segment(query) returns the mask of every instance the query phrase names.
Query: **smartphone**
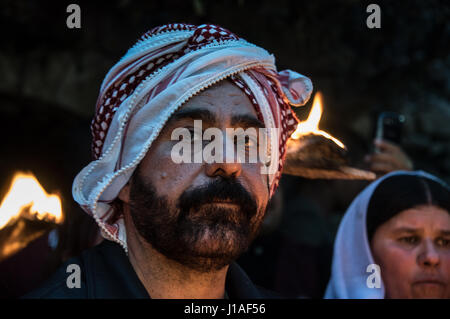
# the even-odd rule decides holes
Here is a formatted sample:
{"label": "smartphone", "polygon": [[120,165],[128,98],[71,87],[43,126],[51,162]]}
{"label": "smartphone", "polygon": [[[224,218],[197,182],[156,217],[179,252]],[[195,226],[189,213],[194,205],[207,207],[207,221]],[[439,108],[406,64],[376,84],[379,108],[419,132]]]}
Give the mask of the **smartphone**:
{"label": "smartphone", "polygon": [[403,126],[405,122],[405,116],[401,114],[393,112],[382,112],[378,117],[377,123],[376,138],[389,141],[394,143],[398,145],[401,144]]}

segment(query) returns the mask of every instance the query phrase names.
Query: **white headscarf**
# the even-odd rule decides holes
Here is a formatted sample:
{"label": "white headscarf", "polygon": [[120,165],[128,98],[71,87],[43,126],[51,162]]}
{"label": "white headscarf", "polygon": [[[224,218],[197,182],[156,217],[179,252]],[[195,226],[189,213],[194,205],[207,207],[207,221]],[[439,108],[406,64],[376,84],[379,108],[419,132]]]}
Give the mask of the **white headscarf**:
{"label": "white headscarf", "polygon": [[433,180],[443,184],[443,182],[434,176],[422,171],[396,171],[385,175],[368,185],[353,201],[347,210],[339,226],[334,245],[331,275],[324,298],[329,299],[384,299],[385,293],[384,285],[381,279],[381,284],[380,288],[369,288],[366,281],[372,272],[367,272],[367,267],[371,264],[375,264],[371,251],[367,233],[366,220],[368,205],[373,194],[378,185],[384,180],[392,176],[403,175],[418,176]]}
{"label": "white headscarf", "polygon": [[274,62],[274,57],[265,50],[242,39],[225,29],[214,25],[203,25],[171,24],[155,28],[144,35],[107,74],[102,84],[92,125],[94,160],[77,175],[74,181],[72,191],[75,201],[96,220],[104,238],[120,243],[127,252],[126,234],[123,215],[112,221],[111,216],[116,216],[111,202],[115,199],[149,149],[172,114],[194,95],[224,79],[231,78],[247,95],[261,116],[266,128],[278,128],[278,136],[269,137],[271,159],[268,177],[271,195],[279,182],[285,151],[285,145],[290,129],[295,128],[297,120],[289,105],[299,106],[306,103],[312,91],[312,82],[306,77],[289,70],[277,72]]}

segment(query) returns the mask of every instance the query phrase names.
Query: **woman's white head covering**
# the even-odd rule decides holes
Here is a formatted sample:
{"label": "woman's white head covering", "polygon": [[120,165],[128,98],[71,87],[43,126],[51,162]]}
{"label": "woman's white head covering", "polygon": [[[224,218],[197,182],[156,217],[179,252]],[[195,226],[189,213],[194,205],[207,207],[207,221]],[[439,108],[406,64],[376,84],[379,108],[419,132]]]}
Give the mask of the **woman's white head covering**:
{"label": "woman's white head covering", "polygon": [[444,182],[432,175],[422,171],[396,171],[385,175],[368,185],[353,201],[345,213],[339,226],[334,245],[332,264],[331,275],[324,297],[327,299],[384,299],[385,293],[384,285],[381,278],[379,278],[381,283],[379,289],[368,284],[368,279],[374,270],[367,266],[375,264],[371,251],[367,233],[366,218],[368,205],[373,194],[378,185],[383,181],[393,176],[404,175],[417,176],[433,180],[443,184]]}
{"label": "woman's white head covering", "polygon": [[225,29],[214,25],[169,24],[155,28],[145,34],[107,74],[102,84],[97,102],[96,111],[91,127],[93,134],[93,149],[94,160],[76,176],[72,189],[74,200],[95,219],[106,239],[118,242],[127,251],[126,235],[123,216],[117,216],[112,203],[146,153],[172,114],[194,95],[224,79],[231,79],[249,98],[267,129],[274,128],[277,134],[267,136],[271,160],[268,164],[268,179],[271,196],[278,185],[285,155],[285,143],[297,125],[297,119],[290,106],[299,106],[306,103],[312,91],[312,83],[307,77],[290,70],[277,72],[274,57],[265,50],[248,42]]}

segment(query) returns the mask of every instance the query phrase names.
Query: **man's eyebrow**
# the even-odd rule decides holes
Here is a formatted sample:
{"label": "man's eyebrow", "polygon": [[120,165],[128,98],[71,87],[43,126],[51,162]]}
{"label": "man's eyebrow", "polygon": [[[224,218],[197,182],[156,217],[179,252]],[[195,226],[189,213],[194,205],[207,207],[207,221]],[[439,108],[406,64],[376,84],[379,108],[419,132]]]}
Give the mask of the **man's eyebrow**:
{"label": "man's eyebrow", "polygon": [[214,114],[210,111],[206,109],[199,108],[196,108],[192,109],[182,109],[178,111],[174,114],[172,116],[169,120],[169,123],[184,119],[188,119],[201,120],[208,123],[214,123],[216,122],[216,118]]}
{"label": "man's eyebrow", "polygon": [[450,236],[450,230],[440,230],[440,234],[444,236]]}
{"label": "man's eyebrow", "polygon": [[263,128],[265,127],[264,123],[255,117],[251,115],[234,115],[236,116],[232,116],[231,123],[232,126],[253,127],[259,128]]}

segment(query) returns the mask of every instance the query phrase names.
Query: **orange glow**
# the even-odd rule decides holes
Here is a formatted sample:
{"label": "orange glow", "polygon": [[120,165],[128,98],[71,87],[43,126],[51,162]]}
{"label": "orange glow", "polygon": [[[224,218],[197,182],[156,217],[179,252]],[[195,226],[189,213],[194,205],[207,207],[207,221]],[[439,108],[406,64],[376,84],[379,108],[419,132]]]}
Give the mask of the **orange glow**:
{"label": "orange glow", "polygon": [[56,223],[61,223],[63,219],[62,207],[60,197],[54,194],[48,194],[39,183],[33,174],[22,173],[18,172],[14,177],[9,190],[0,204],[0,229],[17,219],[23,214],[30,216],[39,220],[47,220]]}
{"label": "orange glow", "polygon": [[297,127],[295,131],[291,136],[292,139],[299,139],[301,136],[310,134],[321,135],[331,140],[341,148],[345,148],[345,145],[343,143],[326,132],[319,129],[319,123],[322,115],[323,109],[322,96],[320,92],[317,92],[314,97],[313,104],[312,108],[308,117],[306,121],[299,122]]}

